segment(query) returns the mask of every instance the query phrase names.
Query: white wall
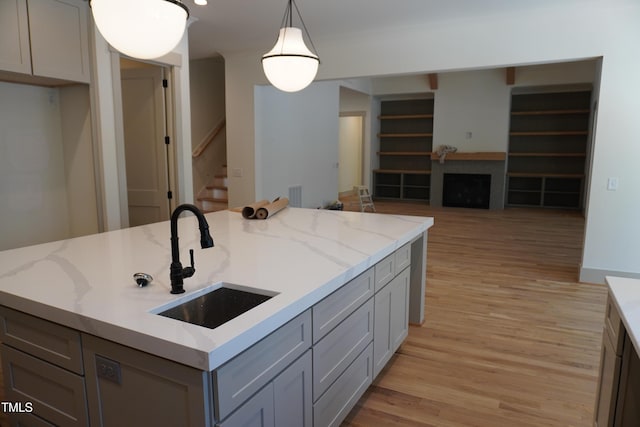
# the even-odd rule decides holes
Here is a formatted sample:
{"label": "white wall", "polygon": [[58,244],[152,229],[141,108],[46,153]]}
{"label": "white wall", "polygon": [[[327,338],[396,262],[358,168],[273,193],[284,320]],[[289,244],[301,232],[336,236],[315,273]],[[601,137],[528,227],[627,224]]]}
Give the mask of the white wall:
{"label": "white wall", "polygon": [[256,199],[273,199],[279,196],[287,197],[290,186],[302,185],[302,206],[314,208],[323,207],[337,199],[338,191],[337,165],[338,161],[338,147],[339,85],[335,82],[319,82],[311,85],[302,91],[292,94],[280,91],[271,86],[257,86],[255,90],[256,172]]}
{"label": "white wall", "polygon": [[510,100],[510,87],[506,85],[504,69],[490,69],[485,70],[445,73],[438,75],[438,88],[435,95],[434,110],[433,151],[440,145],[450,145],[458,148],[460,152],[507,152],[508,139]]}
{"label": "white wall", "polygon": [[[379,76],[408,73],[421,73],[501,67],[508,65],[526,65],[603,57],[598,117],[582,265],[583,279],[602,281],[602,273],[608,271],[640,275],[640,222],[636,220],[640,207],[640,199],[637,195],[640,182],[637,161],[640,157],[640,146],[637,142],[640,126],[636,116],[640,108],[640,55],[635,55],[640,34],[640,3],[636,0],[568,0],[552,3],[521,2],[521,10],[499,11],[486,10],[476,19],[452,20],[415,27],[380,29],[364,35],[314,41],[323,57],[319,73],[319,79],[343,79],[355,76]],[[228,138],[234,145],[229,158],[230,167],[253,169],[255,140],[253,117],[253,85],[266,83],[260,69],[260,52],[245,52],[226,56],[226,76],[234,76],[232,81],[227,80],[228,118]],[[253,199],[256,184],[253,176],[246,174],[244,179],[231,182],[231,197],[240,200]],[[611,176],[619,177],[620,186],[617,192],[606,191],[606,179]]]}
{"label": "white wall", "polygon": [[52,88],[0,82],[0,201],[0,250],[14,248],[89,234],[98,232],[98,222],[93,164],[89,102],[89,90],[87,85],[76,85],[58,88]]}
{"label": "white wall", "polygon": [[88,85],[73,85],[60,88],[61,120],[65,183],[67,190],[69,217],[69,236],[73,237],[91,234],[99,232],[99,223],[92,138],[89,89]]}
{"label": "white wall", "polygon": [[68,210],[60,113],[59,90],[41,87],[0,82],[0,201],[0,250],[68,238],[69,234]]}

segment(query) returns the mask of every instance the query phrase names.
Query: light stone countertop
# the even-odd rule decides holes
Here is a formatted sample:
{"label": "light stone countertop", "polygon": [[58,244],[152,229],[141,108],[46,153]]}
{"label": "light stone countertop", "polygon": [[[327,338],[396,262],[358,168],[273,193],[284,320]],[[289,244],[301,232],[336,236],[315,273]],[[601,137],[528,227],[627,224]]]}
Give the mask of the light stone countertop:
{"label": "light stone countertop", "polygon": [[637,279],[607,276],[606,281],[621,319],[637,353],[640,354],[640,280]]}
{"label": "light stone countertop", "polygon": [[[181,261],[185,267],[189,262],[189,248],[194,249],[196,274],[184,280],[185,294],[170,295],[169,267],[171,260],[169,221],[0,252],[0,304],[103,338],[204,370],[214,369],[319,301],[406,243],[426,232],[433,224],[434,218],[293,208],[288,207],[267,220],[246,220],[238,213],[223,211],[206,215],[215,244],[214,248],[200,249],[196,217],[183,213],[178,228]],[[266,302],[215,329],[209,329],[154,314],[164,307],[224,282],[278,294]],[[149,273],[155,278],[151,285],[139,289],[131,276],[137,272]]]}

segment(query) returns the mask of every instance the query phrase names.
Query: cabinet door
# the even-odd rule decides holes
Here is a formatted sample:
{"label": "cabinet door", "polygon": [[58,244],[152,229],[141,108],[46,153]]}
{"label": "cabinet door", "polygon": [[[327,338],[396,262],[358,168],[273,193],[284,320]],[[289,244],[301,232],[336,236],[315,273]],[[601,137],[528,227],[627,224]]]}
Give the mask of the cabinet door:
{"label": "cabinet door", "polygon": [[394,279],[392,291],[391,304],[390,327],[391,346],[392,352],[395,352],[400,346],[408,334],[408,320],[410,269],[406,269]]}
{"label": "cabinet door", "polygon": [[275,427],[274,412],[274,392],[273,383],[270,383],[241,406],[227,419],[216,425],[219,427]]}
{"label": "cabinet door", "polygon": [[377,376],[390,358],[392,354],[390,328],[392,288],[391,283],[376,293],[374,300],[375,301],[374,310],[374,325],[373,368],[373,379]]}
{"label": "cabinet door", "polygon": [[616,408],[615,426],[626,427],[636,427],[640,426],[640,361],[638,354],[631,341],[628,335],[625,332],[624,344],[624,348],[620,378],[619,389]]}
{"label": "cabinet door", "polygon": [[0,3],[0,70],[30,74],[31,72],[31,61],[29,41],[29,31],[26,0],[2,0]]}
{"label": "cabinet door", "polygon": [[313,423],[312,380],[312,351],[308,350],[302,357],[295,362],[277,377],[273,382],[274,396],[274,405],[275,425],[279,427],[312,427]]}
{"label": "cabinet door", "polygon": [[596,404],[595,420],[598,427],[604,427],[613,426],[614,411],[617,398],[618,383],[620,375],[621,357],[617,356],[613,345],[606,331],[603,335],[603,341],[601,354],[598,396]]}
{"label": "cabinet door", "polygon": [[383,368],[406,337],[408,333],[408,314],[410,269],[405,269],[401,274],[397,276],[386,286],[375,295],[374,324],[374,348],[373,352],[374,362],[373,373],[375,378]]}
{"label": "cabinet door", "polygon": [[209,373],[89,335],[82,334],[90,422],[91,426],[185,426],[199,427],[212,425]]}
{"label": "cabinet door", "polygon": [[87,26],[88,16],[87,2],[80,0],[28,0],[29,14],[29,25],[33,71],[34,75],[68,80],[89,83],[90,77],[88,47],[88,33]]}

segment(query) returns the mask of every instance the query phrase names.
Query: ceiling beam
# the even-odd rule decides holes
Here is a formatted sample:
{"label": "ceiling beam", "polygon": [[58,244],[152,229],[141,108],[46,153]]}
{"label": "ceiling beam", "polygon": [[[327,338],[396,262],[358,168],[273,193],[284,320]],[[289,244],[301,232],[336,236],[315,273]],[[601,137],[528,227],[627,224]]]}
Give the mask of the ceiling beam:
{"label": "ceiling beam", "polygon": [[438,88],[438,77],[437,73],[432,73],[428,74],[428,79],[431,90],[437,90]]}
{"label": "ceiling beam", "polygon": [[506,70],[506,84],[509,85],[514,85],[515,83],[515,67],[507,67]]}

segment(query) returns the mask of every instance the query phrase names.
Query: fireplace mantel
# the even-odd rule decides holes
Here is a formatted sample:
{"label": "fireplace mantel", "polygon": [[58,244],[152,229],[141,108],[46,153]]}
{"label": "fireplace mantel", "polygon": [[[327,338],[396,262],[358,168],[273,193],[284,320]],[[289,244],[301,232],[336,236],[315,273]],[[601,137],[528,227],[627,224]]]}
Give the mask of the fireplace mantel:
{"label": "fireplace mantel", "polygon": [[[455,152],[451,153],[446,153],[445,161],[449,160],[466,161],[505,161],[506,157],[506,152]],[[431,160],[439,160],[439,155],[434,151],[431,155]]]}

